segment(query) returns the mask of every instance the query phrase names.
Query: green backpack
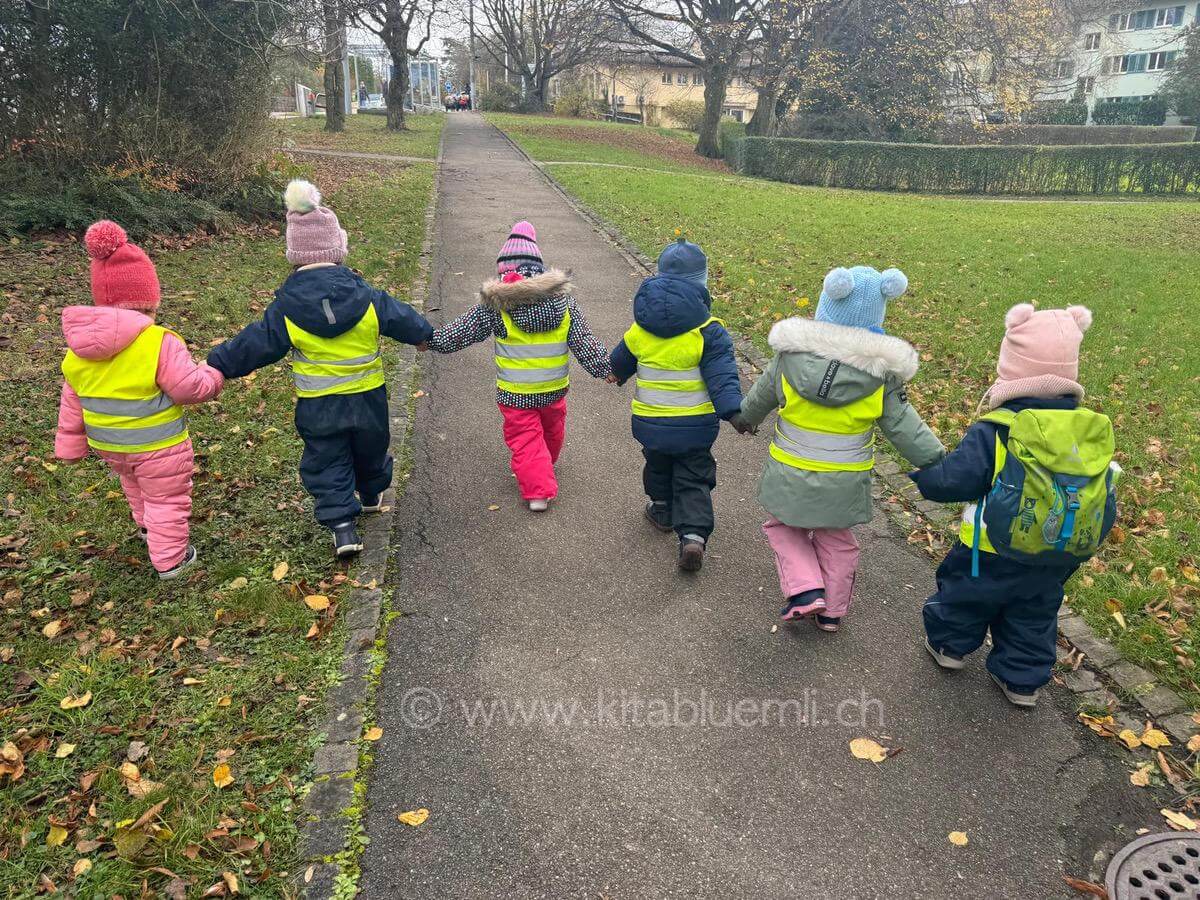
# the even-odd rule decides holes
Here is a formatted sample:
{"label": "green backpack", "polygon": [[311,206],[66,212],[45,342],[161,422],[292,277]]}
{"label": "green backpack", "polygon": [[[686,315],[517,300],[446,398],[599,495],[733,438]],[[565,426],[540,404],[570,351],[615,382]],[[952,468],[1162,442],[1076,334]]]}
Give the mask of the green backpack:
{"label": "green backpack", "polygon": [[978,576],[978,556],[983,523],[989,541],[997,553],[1032,565],[1076,565],[1095,554],[1115,523],[1117,511],[1115,489],[1120,467],[1114,462],[1115,440],[1111,422],[1106,416],[1086,409],[1066,410],[1028,409],[1018,412],[998,408],[981,420],[1009,427],[1006,447],[997,446],[997,460],[1004,458],[989,494],[976,508],[972,573]]}

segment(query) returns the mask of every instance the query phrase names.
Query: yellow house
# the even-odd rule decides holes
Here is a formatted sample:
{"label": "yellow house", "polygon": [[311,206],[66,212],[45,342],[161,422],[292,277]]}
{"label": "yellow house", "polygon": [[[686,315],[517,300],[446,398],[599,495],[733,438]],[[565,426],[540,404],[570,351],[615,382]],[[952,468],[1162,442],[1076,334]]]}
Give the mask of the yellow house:
{"label": "yellow house", "polygon": [[[644,118],[646,124],[679,127],[682,123],[672,119],[665,108],[675,101],[704,102],[704,75],[699,68],[674,61],[655,61],[651,56],[639,55],[615,61],[601,62],[581,66],[568,75],[557,77],[551,82],[551,97],[555,99],[571,87],[579,87],[590,97],[611,107],[614,95],[617,114],[633,118]],[[757,102],[757,91],[742,74],[731,79],[722,112],[740,122],[749,122]]]}

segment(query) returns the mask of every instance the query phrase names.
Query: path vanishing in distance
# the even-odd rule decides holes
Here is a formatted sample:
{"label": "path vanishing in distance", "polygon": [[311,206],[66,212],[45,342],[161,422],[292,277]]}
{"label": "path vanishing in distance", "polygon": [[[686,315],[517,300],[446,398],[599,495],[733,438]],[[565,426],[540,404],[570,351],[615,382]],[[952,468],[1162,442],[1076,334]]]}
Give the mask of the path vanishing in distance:
{"label": "path vanishing in distance", "polygon": [[[630,435],[629,388],[595,381],[573,363],[566,446],[560,464],[560,497],[546,514],[532,514],[521,504],[502,439],[490,342],[452,356],[424,355],[426,396],[418,400],[411,481],[397,511],[392,605],[404,614],[388,627],[389,658],[378,693],[378,722],[384,729],[370,774],[361,896],[372,898],[509,897],[517,898],[752,897],[1071,897],[1062,875],[1086,876],[1095,851],[1124,844],[1138,827],[1161,823],[1153,793],[1132,788],[1120,757],[1076,722],[1073,695],[1052,686],[1032,713],[1012,709],[988,678],[978,654],[960,674],[938,671],[921,648],[920,606],[933,586],[933,569],[881,515],[858,531],[864,549],[854,605],[839,634],[826,636],[810,625],[771,633],[782,602],[755,492],[768,438],[742,439],[726,426],[718,443],[717,527],[703,572],[693,578],[675,570],[675,536],[656,533],[643,520],[639,448]],[[436,324],[469,308],[514,220],[532,220],[547,264],[573,270],[580,303],[597,334],[611,346],[627,328],[639,275],[494,128],[472,113],[447,117],[428,315]],[[851,757],[848,742],[865,736],[904,750],[878,765]],[[419,828],[399,823],[395,814],[424,806],[431,815]],[[807,725],[773,702],[789,700],[806,709]],[[951,846],[950,831],[967,832],[968,847]],[[468,716],[496,709],[490,728]]]}

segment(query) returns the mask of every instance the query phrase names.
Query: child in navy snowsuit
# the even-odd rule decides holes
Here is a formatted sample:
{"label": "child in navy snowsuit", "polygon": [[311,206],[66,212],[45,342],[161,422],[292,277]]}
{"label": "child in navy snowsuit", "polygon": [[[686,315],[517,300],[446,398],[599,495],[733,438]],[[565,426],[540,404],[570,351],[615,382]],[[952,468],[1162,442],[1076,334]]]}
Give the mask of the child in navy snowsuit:
{"label": "child in navy snowsuit", "polygon": [[648,499],[645,514],[655,528],[679,535],[679,566],[686,571],[699,571],[715,523],[711,495],[716,485],[716,464],[711,448],[718,435],[720,419],[730,420],[741,431],[750,429],[740,424],[741,389],[732,340],[722,323],[710,314],[711,299],[707,287],[707,258],[698,246],[681,238],[663,251],[658,262],[659,275],[644,280],[634,297],[634,324],[611,353],[613,380],[620,384],[636,375],[637,383],[632,408],[632,432],[642,445],[644,458],[643,483]]}
{"label": "child in navy snowsuit", "polygon": [[290,355],[297,396],[295,424],[305,446],[299,469],[304,485],[314,499],[316,519],[333,532],[335,552],[341,558],[363,549],[354,523],[358,513],[378,511],[392,479],[388,402],[379,344],[381,336],[422,347],[432,335],[432,326],[412,307],[375,288],[342,263],[348,251],[347,236],[333,211],[321,205],[318,189],[306,181],[293,181],[287,187],[287,258],[295,267],[259,320],[211,351],[207,362],[227,378],[241,377]]}
{"label": "child in navy snowsuit", "polygon": [[[993,646],[985,665],[1009,701],[1022,708],[1035,705],[1038,689],[1049,681],[1056,658],[1057,614],[1064,597],[1064,586],[1079,564],[1033,565],[991,552],[979,552],[979,576],[971,576],[976,505],[991,489],[996,476],[996,443],[1007,443],[1009,428],[1000,424],[978,421],[967,430],[959,446],[940,462],[911,475],[924,498],[939,502],[969,502],[965,512],[959,538],[937,570],[937,592],[926,601],[923,610],[927,650],[942,668],[956,670],[964,667],[964,658],[982,645],[990,628]],[[1036,312],[1031,304],[1020,304],[1009,311],[997,368],[998,377],[984,397],[989,409],[1076,409],[1085,389],[1077,382],[1079,347],[1093,317],[1084,306]]]}

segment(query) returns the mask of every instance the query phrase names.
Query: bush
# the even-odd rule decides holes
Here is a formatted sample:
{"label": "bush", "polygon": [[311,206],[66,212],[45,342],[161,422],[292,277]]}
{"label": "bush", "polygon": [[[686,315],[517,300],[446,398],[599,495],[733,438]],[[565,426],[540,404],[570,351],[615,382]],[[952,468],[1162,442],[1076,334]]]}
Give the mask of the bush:
{"label": "bush", "polygon": [[1048,194],[1193,193],[1200,191],[1200,144],[1110,145],[1089,147],[961,146],[821,141],[773,138],[731,138],[729,152],[741,173],[792,183],[863,189],[954,193],[1044,195]]}
{"label": "bush", "polygon": [[1092,111],[1092,119],[1096,125],[1125,125],[1162,126],[1165,120],[1167,109],[1166,101],[1158,97],[1154,97],[1148,100],[1138,101],[1097,102]]}
{"label": "bush", "polygon": [[967,145],[989,144],[1041,146],[1182,143],[1194,140],[1196,130],[1194,126],[1172,126],[1026,125],[980,127],[969,124],[944,127],[938,135],[939,143]]}
{"label": "bush", "polygon": [[837,112],[806,112],[788,116],[780,120],[777,131],[779,136],[823,140],[882,140],[885,135],[877,118],[861,110],[844,109]]}
{"label": "bush", "polygon": [[1088,107],[1085,101],[1064,101],[1045,102],[1036,104],[1023,115],[1023,122],[1028,125],[1045,125],[1049,126],[1058,125],[1066,126],[1070,125],[1085,126],[1088,119]]}
{"label": "bush", "polygon": [[477,100],[480,109],[484,111],[505,112],[530,112],[532,107],[529,99],[522,98],[519,88],[515,85],[499,82],[489,89],[478,93]]}
{"label": "bush", "polygon": [[704,103],[700,101],[686,100],[675,100],[665,104],[662,108],[664,114],[680,127],[686,130],[698,133],[702,126],[705,114]]}
{"label": "bush", "polygon": [[720,155],[734,170],[740,171],[741,165],[741,148],[747,134],[746,125],[731,119],[723,119],[719,126],[718,140]]}
{"label": "bush", "polygon": [[603,102],[592,99],[580,91],[573,91],[560,96],[554,103],[553,111],[556,116],[590,119],[602,119],[606,108]]}

